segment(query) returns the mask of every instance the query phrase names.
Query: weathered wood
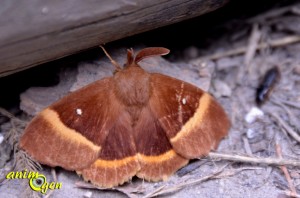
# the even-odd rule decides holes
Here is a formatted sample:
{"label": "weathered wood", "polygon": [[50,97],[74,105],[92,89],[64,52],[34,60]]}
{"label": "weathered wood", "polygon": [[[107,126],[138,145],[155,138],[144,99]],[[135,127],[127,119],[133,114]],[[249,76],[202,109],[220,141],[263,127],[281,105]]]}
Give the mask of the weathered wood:
{"label": "weathered wood", "polygon": [[100,44],[105,43],[170,24],[187,19],[192,18],[216,9],[224,4],[229,0],[153,0],[149,1],[133,0],[108,0],[76,1],[72,0],[56,1],[50,0],[46,1],[30,0],[26,1],[10,0],[1,0],[0,13],[1,17],[0,22],[0,77],[52,60],[60,58]]}

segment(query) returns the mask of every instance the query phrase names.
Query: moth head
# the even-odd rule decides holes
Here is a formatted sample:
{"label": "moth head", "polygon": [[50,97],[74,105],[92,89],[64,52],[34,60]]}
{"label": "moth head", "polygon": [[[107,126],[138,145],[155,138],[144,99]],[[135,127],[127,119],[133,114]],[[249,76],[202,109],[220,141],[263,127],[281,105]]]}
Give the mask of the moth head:
{"label": "moth head", "polygon": [[110,60],[113,65],[114,65],[116,69],[115,68],[114,74],[124,69],[131,67],[141,67],[137,64],[141,61],[146,58],[148,58],[154,56],[160,56],[167,55],[170,51],[169,49],[161,47],[151,47],[145,48],[139,51],[135,56],[132,48],[127,50],[127,62],[125,63],[123,68],[121,68],[119,64],[114,60],[110,57],[110,56],[106,51],[103,46],[100,45],[100,46],[106,55]]}

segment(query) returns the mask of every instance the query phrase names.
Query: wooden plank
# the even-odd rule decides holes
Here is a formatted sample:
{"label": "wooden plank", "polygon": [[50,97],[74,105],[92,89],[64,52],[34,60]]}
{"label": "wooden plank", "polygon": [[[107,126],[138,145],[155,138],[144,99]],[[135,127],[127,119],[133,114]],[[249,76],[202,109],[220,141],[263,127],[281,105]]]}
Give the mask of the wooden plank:
{"label": "wooden plank", "polygon": [[149,1],[133,0],[98,0],[82,1],[66,0],[62,1],[56,0],[47,0],[43,1],[35,0],[20,1],[16,0],[2,0],[0,8],[0,48],[0,77],[35,66],[39,64],[53,60],[105,43],[170,24],[187,19],[198,16],[218,8],[225,4],[229,0],[153,0]]}

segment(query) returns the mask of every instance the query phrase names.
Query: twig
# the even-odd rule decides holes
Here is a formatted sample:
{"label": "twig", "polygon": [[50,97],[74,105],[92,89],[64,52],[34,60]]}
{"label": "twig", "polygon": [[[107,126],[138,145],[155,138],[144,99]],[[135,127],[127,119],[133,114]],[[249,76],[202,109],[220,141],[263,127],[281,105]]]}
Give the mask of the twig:
{"label": "twig", "polygon": [[[269,41],[268,43],[264,42],[260,43],[257,47],[257,51],[259,49],[263,49],[269,47],[279,47],[290,44],[295,43],[300,41],[300,36],[298,35],[292,35],[294,36],[289,36],[281,38],[274,40]],[[199,61],[205,59],[214,60],[219,59],[225,57],[242,54],[246,52],[248,47],[244,46],[232,50],[228,50],[224,52],[217,53],[210,55],[201,57],[194,60],[195,61]]]}
{"label": "twig", "polygon": [[14,115],[3,108],[0,107],[0,114],[1,114],[6,117],[12,120],[18,121],[18,122],[27,124],[27,122],[20,119],[14,116]]}
{"label": "twig", "polygon": [[168,185],[163,185],[159,187],[153,191],[144,196],[143,198],[148,198],[153,197],[159,195],[162,191],[163,193],[163,189]]}
{"label": "twig", "polygon": [[54,182],[57,182],[57,176],[56,172],[54,168],[51,168],[51,172]]}
{"label": "twig", "polygon": [[300,161],[296,160],[283,159],[275,158],[265,158],[253,157],[238,155],[227,154],[221,153],[210,152],[208,156],[209,158],[222,160],[226,160],[238,162],[249,163],[254,163],[270,165],[278,165],[276,166],[285,165],[300,167]]}
{"label": "twig", "polygon": [[296,198],[300,198],[300,195],[298,194],[291,194],[294,192],[288,191],[284,191],[283,193],[288,196],[291,197],[292,197],[292,196]]}
{"label": "twig", "polygon": [[287,114],[289,117],[290,123],[294,126],[298,128],[300,128],[300,126],[297,119],[296,118],[293,112],[290,111],[284,103],[283,105],[283,102],[279,100],[278,100],[274,97],[271,98],[271,102],[272,102],[277,105],[281,107]]}
{"label": "twig", "polygon": [[286,13],[290,11],[294,11],[292,10],[300,4],[295,4],[293,5],[292,5],[277,9],[273,9],[271,10],[256,16],[246,21],[249,23],[258,22],[262,22],[269,18],[274,18]]}
{"label": "twig", "polygon": [[[275,165],[279,166],[283,165],[300,167],[300,161],[278,158],[265,158],[253,157],[238,155],[226,154],[220,153],[210,152],[208,156],[209,158],[213,159],[233,161],[237,162],[250,163],[264,164],[269,165]],[[226,166],[224,166],[219,170],[215,172],[210,175],[191,181],[182,183],[178,185],[170,187],[171,186],[164,185],[147,194],[144,198],[148,198],[156,196],[174,192],[179,190],[187,186],[188,186],[201,183],[210,179],[215,179],[233,174],[228,174],[227,172],[221,175],[220,175]],[[76,185],[77,187],[86,188],[95,188],[103,190],[108,190],[106,189],[102,189],[97,187],[85,186],[77,183]],[[117,189],[112,189],[122,192],[122,191],[123,190],[115,188]]]}
{"label": "twig", "polygon": [[[54,168],[51,168],[51,172],[53,179],[54,182],[57,182],[57,177],[56,172]],[[44,198],[48,198],[51,197],[51,196],[54,192],[54,190],[51,190],[47,195],[46,194]]]}
{"label": "twig", "polygon": [[292,13],[299,15],[300,15],[300,9],[297,7],[295,6],[291,9]]}
{"label": "twig", "polygon": [[176,174],[180,177],[181,177],[195,170],[201,166],[208,161],[204,160],[206,161],[202,161],[198,160],[197,162],[189,163],[189,164],[178,171],[177,172]]}
{"label": "twig", "polygon": [[283,103],[292,107],[294,107],[300,109],[300,104],[295,102],[288,101],[280,99],[278,100]]}
{"label": "twig", "polygon": [[[184,187],[201,183],[208,180],[213,178],[219,175],[220,175],[227,166],[227,163],[226,165],[220,168],[220,169],[209,175],[192,181],[182,183],[178,185],[170,187],[165,185],[156,189],[152,192],[149,193],[145,196],[142,198],[146,198],[157,197],[155,196],[171,193],[177,191],[184,188]],[[167,189],[164,188],[168,187],[167,188]]]}
{"label": "twig", "polygon": [[48,194],[44,196],[44,198],[48,198],[52,196],[51,195],[54,193],[54,190],[51,190]]}
{"label": "twig", "polygon": [[255,170],[260,169],[262,168],[252,167],[244,167],[239,169],[224,171],[228,164],[225,165],[218,170],[207,176],[202,177],[202,178],[189,181],[183,181],[178,183],[180,184],[176,184],[173,186],[167,186],[165,185],[160,187],[149,193],[145,196],[142,198],[146,198],[155,197],[160,195],[164,195],[168,194],[173,193],[186,187],[189,186],[202,183],[210,179],[220,179],[225,177],[229,177],[235,175],[240,172],[244,170]]}
{"label": "twig", "polygon": [[11,119],[14,118],[15,118],[15,116],[6,110],[0,107],[0,114],[1,114],[6,117]]}
{"label": "twig", "polygon": [[27,170],[36,172],[37,171],[42,170],[42,166],[31,157],[23,150],[19,150],[15,149],[14,158],[14,164],[13,166],[15,170],[22,170],[27,169]]}
{"label": "twig", "polygon": [[249,41],[247,48],[247,50],[245,54],[244,61],[245,66],[248,68],[250,63],[252,60],[255,54],[259,41],[261,37],[261,31],[259,29],[258,24],[253,24],[252,31],[250,36]]}
{"label": "twig", "polygon": [[[280,168],[284,174],[289,185],[289,187],[291,191],[291,197],[295,197],[296,193],[297,194],[295,186],[293,184],[292,180],[288,171],[286,167],[287,166],[282,165],[284,166],[280,166]],[[281,147],[277,141],[276,143],[276,151],[277,155],[281,160],[282,158],[282,152]]]}
{"label": "twig", "polygon": [[248,156],[249,154],[251,156],[253,154],[248,140],[247,138],[243,136],[242,138],[243,140],[245,150]]}
{"label": "twig", "polygon": [[250,63],[253,59],[254,56],[257,49],[258,44],[261,37],[261,33],[259,29],[258,24],[253,24],[251,33],[249,38],[247,47],[245,52],[244,61],[244,65],[242,65],[239,69],[237,76],[237,81],[238,83],[242,83],[243,79],[247,72],[248,73],[250,69],[249,67]]}
{"label": "twig", "polygon": [[283,127],[289,135],[291,135],[296,141],[300,142],[300,136],[282,119],[277,114],[273,112],[270,112],[270,115],[276,119],[277,123]]}

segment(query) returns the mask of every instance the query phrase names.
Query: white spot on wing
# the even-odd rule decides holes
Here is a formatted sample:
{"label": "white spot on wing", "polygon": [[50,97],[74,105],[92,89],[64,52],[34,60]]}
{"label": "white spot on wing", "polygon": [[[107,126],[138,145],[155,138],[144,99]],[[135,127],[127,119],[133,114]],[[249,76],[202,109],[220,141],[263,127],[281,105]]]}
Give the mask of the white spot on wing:
{"label": "white spot on wing", "polygon": [[181,87],[179,95],[177,98],[178,100],[178,119],[179,123],[183,124],[182,110],[182,106],[181,102],[183,101],[182,98],[182,96],[184,88],[184,82],[182,82],[181,85]]}
{"label": "white spot on wing", "polygon": [[80,116],[82,115],[82,110],[79,108],[76,109],[76,114]]}
{"label": "white spot on wing", "polygon": [[182,104],[185,105],[187,101],[186,102],[186,98],[183,98],[182,100]]}

